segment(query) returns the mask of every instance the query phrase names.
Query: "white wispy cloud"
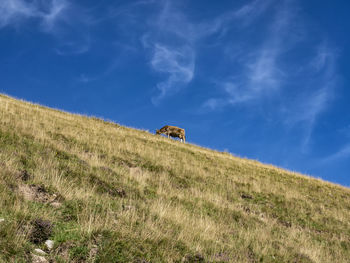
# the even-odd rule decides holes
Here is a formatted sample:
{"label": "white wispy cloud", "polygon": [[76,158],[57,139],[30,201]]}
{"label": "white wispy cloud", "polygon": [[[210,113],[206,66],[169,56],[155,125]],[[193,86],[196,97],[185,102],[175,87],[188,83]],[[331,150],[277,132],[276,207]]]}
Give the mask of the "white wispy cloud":
{"label": "white wispy cloud", "polygon": [[21,19],[33,17],[38,15],[38,13],[36,9],[33,5],[27,3],[21,0],[4,0],[0,2],[0,28],[8,25],[14,23],[18,23]]}
{"label": "white wispy cloud", "polygon": [[305,130],[305,136],[303,142],[304,151],[306,150],[311,138],[312,133],[319,117],[329,106],[335,95],[335,89],[338,83],[339,78],[337,72],[336,67],[337,51],[324,43],[322,43],[316,48],[314,57],[310,61],[302,70],[298,75],[300,76],[307,75],[307,78],[303,84],[304,86],[299,93],[290,110],[285,121],[289,125],[304,124]]}
{"label": "white wispy cloud", "polygon": [[350,124],[340,129],[338,129],[338,131],[341,135],[346,137],[349,138],[350,138]]}
{"label": "white wispy cloud", "polygon": [[336,50],[331,48],[326,42],[322,43],[316,47],[316,53],[314,57],[311,61],[310,63],[310,67],[315,73],[319,73],[321,72],[325,79],[330,80],[334,78],[334,74],[336,73],[336,64],[337,52]]}
{"label": "white wispy cloud", "polygon": [[156,86],[158,93],[152,97],[152,101],[155,105],[159,104],[161,100],[176,93],[191,82],[194,76],[195,64],[195,37],[192,33],[193,24],[189,23],[183,13],[174,7],[170,1],[162,1],[160,10],[156,18],[152,18],[148,30],[143,36],[141,40],[145,49],[151,52],[150,60],[150,64],[153,70],[158,73],[165,76],[165,80],[159,82]]}
{"label": "white wispy cloud", "polygon": [[[307,96],[308,99],[305,99],[303,102],[299,103],[299,110],[295,111],[292,118],[296,119],[298,123],[299,122],[303,122],[305,127],[305,133],[302,145],[304,152],[307,151],[311,136],[318,117],[326,108],[326,104],[328,103],[330,98],[329,94],[330,90],[326,87],[324,87],[315,91]],[[296,115],[296,111],[298,114]]]}
{"label": "white wispy cloud", "polygon": [[[235,72],[215,81],[214,87],[219,90],[225,95],[209,97],[202,105],[202,111],[211,110],[219,110],[225,107],[240,105],[262,105],[273,102],[277,105],[283,105],[283,107],[273,107],[274,115],[288,127],[303,127],[305,135],[301,146],[306,149],[311,139],[313,130],[320,116],[328,107],[333,98],[338,81],[338,76],[336,67],[337,51],[325,42],[309,48],[309,57],[294,59],[288,58],[288,54],[295,52],[303,52],[306,43],[310,45],[308,41],[307,24],[303,20],[294,1],[263,1],[255,0],[234,12],[236,18],[241,19],[244,26],[257,27],[258,18],[270,11],[270,25],[264,29],[264,37],[260,44],[250,45],[241,44],[238,48],[228,49],[237,54],[229,54],[235,65]],[[248,41],[243,38],[238,41]],[[266,107],[269,111],[272,107]],[[251,43],[250,38],[247,43]]]}
{"label": "white wispy cloud", "polygon": [[263,0],[265,1],[260,0],[256,0],[249,3],[248,3],[237,10],[234,11],[234,17],[238,19],[242,22],[245,27],[253,22],[263,14],[264,14],[267,9],[271,4],[274,1],[268,0]]}
{"label": "white wispy cloud", "polygon": [[302,67],[302,71],[297,74],[300,76],[306,75],[307,77],[304,84],[304,88],[300,90],[299,96],[295,102],[297,109],[292,112],[288,121],[293,123],[304,122],[314,123],[318,115],[326,109],[328,104],[334,96],[334,90],[339,78],[337,73],[336,66],[337,52],[326,44],[322,42],[315,50],[314,55],[306,66]]}
{"label": "white wispy cloud", "polygon": [[201,110],[202,112],[206,111],[204,110],[203,109],[212,110],[217,110],[222,108],[226,106],[228,102],[223,99],[215,98],[211,98],[206,101],[205,101],[203,105],[202,104],[202,110]]}
{"label": "white wispy cloud", "polygon": [[9,26],[17,25],[27,19],[38,19],[42,25],[45,30],[52,30],[55,24],[64,14],[64,10],[68,7],[68,3],[64,0],[51,0],[43,2],[44,1],[36,1],[14,0],[2,0],[0,3],[0,28],[4,27]]}
{"label": "white wispy cloud", "polygon": [[323,159],[323,162],[332,162],[340,160],[342,160],[350,158],[350,144],[347,144],[342,147],[336,152],[330,155]]}
{"label": "white wispy cloud", "polygon": [[245,66],[247,69],[245,79],[245,86],[246,98],[249,99],[260,97],[264,95],[264,92],[270,92],[275,90],[281,88],[282,78],[284,74],[282,70],[277,63],[278,56],[280,51],[278,47],[264,47],[258,53],[252,60],[247,62]]}
{"label": "white wispy cloud", "polygon": [[157,104],[163,99],[176,93],[182,88],[187,86],[194,78],[196,61],[197,45],[207,38],[215,34],[222,36],[226,33],[231,21],[241,14],[230,11],[215,18],[209,21],[193,22],[189,21],[185,14],[181,9],[177,8],[174,1],[164,0],[157,3],[160,7],[160,11],[156,16],[151,18],[148,24],[149,27],[146,33],[140,38],[145,49],[151,52],[150,64],[154,71],[167,75],[166,79],[160,82],[156,85],[159,94],[152,98],[152,103]]}
{"label": "white wispy cloud", "polygon": [[82,73],[76,80],[79,82],[86,83],[88,83],[99,80],[100,79],[106,77],[115,71],[116,68],[122,65],[121,60],[117,59],[114,59],[108,66],[102,69],[99,73],[91,74]]}
{"label": "white wispy cloud", "polygon": [[65,16],[65,9],[66,11],[69,5],[65,0],[52,0],[48,7],[48,11],[41,14],[42,22],[42,24],[45,30],[50,31],[54,28],[57,22]]}
{"label": "white wispy cloud", "polygon": [[157,104],[161,99],[168,95],[176,93],[179,88],[183,85],[187,84],[192,80],[194,73],[195,64],[194,63],[194,53],[192,48],[188,46],[183,46],[179,48],[170,48],[167,46],[156,43],[154,47],[154,51],[151,62],[152,67],[158,72],[167,74],[168,76],[166,80],[157,84],[157,87],[160,92],[161,93],[152,99],[153,103]]}
{"label": "white wispy cloud", "polygon": [[25,0],[0,0],[0,29],[6,27],[18,27],[24,24],[30,20],[35,21],[39,30],[45,33],[55,36],[56,40],[56,46],[54,49],[57,55],[78,55],[83,54],[89,51],[91,42],[88,29],[91,18],[85,14],[84,10],[71,4],[68,0],[44,0],[46,1],[36,0],[31,1]]}
{"label": "white wispy cloud", "polygon": [[87,40],[82,43],[76,44],[78,43],[72,42],[67,42],[62,44],[54,49],[57,55],[63,56],[74,55],[78,55],[86,53],[90,48],[90,44],[89,40]]}
{"label": "white wispy cloud", "polygon": [[[261,99],[274,93],[280,89],[285,79],[285,73],[278,61],[283,52],[291,47],[285,43],[287,38],[289,42],[291,37],[287,34],[290,28],[290,23],[292,19],[292,14],[288,12],[288,4],[282,6],[277,13],[266,31],[266,37],[260,46],[246,47],[241,49],[235,58],[240,61],[240,73],[236,75],[229,75],[225,81],[219,81],[221,88],[227,93],[225,106],[249,102],[249,101]],[[255,19],[264,13],[272,2],[270,1],[263,2],[258,0],[244,6],[234,13],[234,17],[239,19],[244,22],[248,19],[247,23],[252,23]],[[203,106],[206,107],[210,105],[211,109],[215,110],[214,103],[205,102]],[[209,98],[211,102],[218,100],[218,98]]]}
{"label": "white wispy cloud", "polygon": [[91,46],[91,44],[90,35],[86,32],[80,32],[80,34],[76,34],[72,37],[63,38],[63,40],[59,42],[56,48],[54,48],[56,54],[62,56],[79,55],[83,54],[89,51]]}
{"label": "white wispy cloud", "polygon": [[[211,19],[194,22],[190,20],[179,2],[167,0],[155,1],[150,0],[148,1],[139,1],[123,6],[114,9],[106,19],[118,18],[123,25],[129,28],[134,28],[138,31],[144,30],[139,39],[148,55],[149,63],[154,72],[158,73],[165,80],[160,80],[156,87],[156,93],[152,98],[153,104],[159,104],[162,100],[175,94],[190,84],[195,76],[196,60],[199,45],[203,44],[207,38],[215,36],[218,40],[223,37],[228,33],[233,21],[238,22],[233,24],[237,27],[242,25],[238,23],[246,20],[246,25],[261,15],[261,14],[273,0],[259,1],[255,1],[251,4],[239,10],[229,10],[225,13]],[[150,8],[150,5],[155,13],[150,13],[140,26],[138,20],[140,9]],[[131,45],[135,45],[135,42],[130,42]]]}

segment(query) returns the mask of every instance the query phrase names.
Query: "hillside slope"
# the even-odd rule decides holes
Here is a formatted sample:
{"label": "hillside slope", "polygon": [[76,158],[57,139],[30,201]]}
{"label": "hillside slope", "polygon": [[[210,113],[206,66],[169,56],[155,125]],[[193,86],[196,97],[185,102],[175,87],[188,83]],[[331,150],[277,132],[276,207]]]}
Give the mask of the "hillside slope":
{"label": "hillside slope", "polygon": [[[71,114],[27,103],[0,94],[0,262],[35,262],[38,258],[33,251],[37,248],[46,249],[45,260],[53,262],[350,262],[350,189],[249,160],[154,135],[148,132],[128,128],[94,118]],[[52,251],[47,250],[44,241],[49,238],[55,242]]]}

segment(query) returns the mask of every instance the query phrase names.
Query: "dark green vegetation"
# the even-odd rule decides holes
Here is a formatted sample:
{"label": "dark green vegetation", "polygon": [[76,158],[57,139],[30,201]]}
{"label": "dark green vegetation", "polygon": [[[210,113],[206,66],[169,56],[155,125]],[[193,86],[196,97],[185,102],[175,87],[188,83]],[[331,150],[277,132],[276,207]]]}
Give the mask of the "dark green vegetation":
{"label": "dark green vegetation", "polygon": [[[35,247],[46,250],[45,258],[54,262],[295,262],[303,263],[330,262],[350,262],[350,193],[349,189],[270,166],[192,145],[153,135],[147,132],[131,129],[98,119],[69,114],[16,100],[0,94],[0,262],[32,262]],[[54,248],[49,252],[44,243],[47,238],[54,241]]]}

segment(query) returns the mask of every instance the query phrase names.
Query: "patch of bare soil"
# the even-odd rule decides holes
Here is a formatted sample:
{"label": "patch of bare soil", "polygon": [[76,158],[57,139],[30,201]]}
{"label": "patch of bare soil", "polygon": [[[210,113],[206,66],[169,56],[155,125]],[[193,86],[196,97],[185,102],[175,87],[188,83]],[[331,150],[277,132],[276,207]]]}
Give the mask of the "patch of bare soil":
{"label": "patch of bare soil", "polygon": [[44,242],[49,238],[52,233],[53,225],[50,221],[38,218],[38,219],[33,220],[31,223],[32,228],[30,233],[29,236],[30,241],[35,244],[39,244]]}
{"label": "patch of bare soil", "polygon": [[311,260],[307,255],[300,253],[299,253],[295,255],[295,257],[292,262],[295,263],[311,263],[315,262]]}
{"label": "patch of bare soil", "polygon": [[115,187],[99,177],[95,175],[91,174],[89,178],[90,183],[95,185],[97,190],[101,193],[107,193],[111,195],[112,196],[118,196],[122,198],[125,198],[126,196],[127,195],[125,190],[121,188],[115,188]]}
{"label": "patch of bare soil", "polygon": [[97,235],[93,240],[91,245],[90,248],[88,262],[95,262],[97,254],[98,254],[99,249],[98,245],[101,241],[102,237],[101,235]]}
{"label": "patch of bare soil", "polygon": [[142,170],[140,167],[130,167],[129,170],[131,176],[135,176],[136,177],[141,176],[143,175],[143,171]]}
{"label": "patch of bare soil", "polygon": [[232,262],[232,260],[230,256],[229,255],[229,254],[222,252],[221,252],[215,255],[215,261],[224,262]]}
{"label": "patch of bare soil", "polygon": [[28,170],[24,170],[20,172],[19,171],[18,176],[21,180],[25,182],[29,180],[30,180],[31,176],[32,177],[27,171]]}
{"label": "patch of bare soil", "polygon": [[29,185],[25,184],[20,184],[18,187],[18,192],[22,195],[25,200],[32,201],[49,204],[54,207],[60,207],[63,200],[63,198],[61,195],[53,193],[49,193],[46,188],[42,185],[37,185],[33,184]]}
{"label": "patch of bare soil", "polygon": [[56,248],[55,253],[56,256],[60,256],[64,261],[65,262],[69,262],[70,257],[69,254],[70,249],[74,247],[74,243],[69,241],[62,243],[61,245]]}
{"label": "patch of bare soil", "polygon": [[253,199],[253,196],[245,193],[242,193],[241,196],[242,199]]}
{"label": "patch of bare soil", "polygon": [[188,263],[203,262],[205,262],[205,260],[203,256],[200,254],[198,253],[194,255],[187,255],[185,258],[185,262]]}

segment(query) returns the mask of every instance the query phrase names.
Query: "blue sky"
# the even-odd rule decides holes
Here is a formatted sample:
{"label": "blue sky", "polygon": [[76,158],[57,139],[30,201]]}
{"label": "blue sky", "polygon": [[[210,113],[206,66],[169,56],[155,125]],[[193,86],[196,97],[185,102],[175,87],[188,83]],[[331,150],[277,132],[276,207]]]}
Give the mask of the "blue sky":
{"label": "blue sky", "polygon": [[97,116],[125,125],[151,131],[168,124],[185,128],[188,141],[199,145],[272,164],[344,185],[350,186],[350,91],[348,87],[350,82],[350,36],[349,1],[259,0],[216,1],[194,0],[85,1],[63,0],[0,0],[0,92],[16,97],[72,112]]}

